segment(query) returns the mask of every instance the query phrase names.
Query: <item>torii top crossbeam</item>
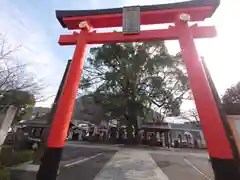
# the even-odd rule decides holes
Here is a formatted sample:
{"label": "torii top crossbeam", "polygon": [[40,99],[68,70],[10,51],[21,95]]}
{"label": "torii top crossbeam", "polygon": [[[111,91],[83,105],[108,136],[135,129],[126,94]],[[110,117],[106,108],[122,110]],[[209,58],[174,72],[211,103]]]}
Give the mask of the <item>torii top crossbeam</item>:
{"label": "torii top crossbeam", "polygon": [[[183,13],[190,15],[192,21],[202,21],[207,18],[212,16],[219,4],[219,0],[187,0],[184,2],[166,4],[146,6],[140,6],[140,24],[145,25],[169,23],[174,23],[178,14]],[[88,10],[79,10],[81,11],[74,10],[66,11],[68,10],[60,11],[56,11],[57,18],[62,26],[71,30],[74,29],[79,29],[79,22],[87,21],[94,29],[100,28],[119,27],[123,26],[123,8],[114,8],[112,9]],[[142,41],[165,40],[174,40],[178,39],[178,33],[174,28],[170,29],[161,29],[155,30],[141,31],[137,34],[129,36],[125,36],[124,34],[118,32],[104,33],[89,32],[86,36],[87,42],[89,44],[94,44],[115,43],[119,42]],[[193,26],[191,28],[192,34],[194,38],[210,38],[216,36],[216,31],[213,26],[201,27]],[[77,34],[75,33],[67,35],[61,35],[59,41],[59,45],[75,45],[77,41]]]}
{"label": "torii top crossbeam", "polygon": [[[221,0],[187,0],[183,2],[166,4],[157,5],[141,6],[140,11],[141,25],[157,24],[168,23],[173,23],[177,13],[188,13],[191,17],[191,21],[202,21],[206,18],[210,17],[214,12],[218,6]],[[87,21],[95,28],[100,28],[117,27],[122,26],[122,8],[115,8],[111,9],[89,10],[72,10],[56,11],[56,15],[58,20],[62,26],[62,27],[70,29],[79,29],[78,24],[82,21]]]}

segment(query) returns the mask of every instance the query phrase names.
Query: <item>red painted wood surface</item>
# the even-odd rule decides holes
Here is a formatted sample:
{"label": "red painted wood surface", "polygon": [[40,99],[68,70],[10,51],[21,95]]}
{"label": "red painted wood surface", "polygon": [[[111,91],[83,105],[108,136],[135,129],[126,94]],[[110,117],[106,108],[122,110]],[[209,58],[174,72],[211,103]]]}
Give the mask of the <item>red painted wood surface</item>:
{"label": "red painted wood surface", "polygon": [[[180,13],[187,13],[191,16],[191,20],[194,21],[203,21],[203,20],[211,15],[215,8],[216,7],[210,6],[204,6],[202,7],[183,8],[181,9],[169,9],[163,10],[147,11],[141,12],[140,18],[141,20],[141,25],[157,24],[170,23],[174,22],[176,15]],[[95,28],[103,28],[114,27],[118,27],[122,26],[122,13],[117,14],[96,15],[88,16],[66,17],[63,18],[64,25],[65,23],[68,29],[79,29],[78,24],[82,21],[88,21],[94,29]]]}
{"label": "red painted wood surface", "polygon": [[[88,34],[87,34],[86,38],[88,44],[98,44],[113,43],[139,41],[143,41],[166,40],[177,40],[178,38],[178,34],[177,30],[173,27],[168,28],[170,29],[156,30],[149,30],[143,31],[142,30],[140,34],[130,35],[125,35],[120,32],[100,33],[93,32]],[[213,26],[199,27],[197,26],[193,26],[190,28],[194,38],[208,38],[215,37],[217,33],[215,27]],[[75,33],[71,35],[61,35],[59,39],[59,44],[62,45],[76,45],[78,35],[79,34]]]}
{"label": "red painted wood surface", "polygon": [[77,93],[81,76],[83,69],[85,54],[87,46],[87,42],[85,38],[87,32],[83,31],[78,35],[79,37],[77,43],[72,60],[64,86],[61,97],[60,97],[56,112],[54,117],[53,122],[48,140],[48,147],[51,148],[61,148],[64,146],[66,139],[73,110]]}
{"label": "red painted wood surface", "polygon": [[184,58],[184,62],[187,69],[190,86],[192,90],[194,97],[204,135],[206,139],[208,151],[211,157],[218,158],[229,159],[233,158],[232,152],[229,141],[228,141],[224,127],[213,96],[204,68],[198,54],[194,41],[193,35],[188,26],[188,23],[185,23],[177,18],[176,23],[177,32],[179,33],[179,38],[180,46],[182,50],[182,54]]}

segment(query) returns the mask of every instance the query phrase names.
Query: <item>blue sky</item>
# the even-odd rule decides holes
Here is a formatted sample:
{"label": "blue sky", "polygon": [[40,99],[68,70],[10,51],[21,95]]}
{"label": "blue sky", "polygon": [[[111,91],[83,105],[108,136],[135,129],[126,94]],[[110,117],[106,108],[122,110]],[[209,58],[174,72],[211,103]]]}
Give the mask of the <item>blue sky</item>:
{"label": "blue sky", "polygon": [[[14,45],[22,45],[21,49],[15,55],[18,59],[31,65],[28,70],[35,73],[40,78],[46,78],[46,82],[49,86],[43,93],[52,95],[56,92],[67,61],[72,55],[73,47],[60,47],[57,42],[60,34],[67,33],[59,24],[55,17],[55,10],[73,9],[91,9],[110,8],[131,5],[139,5],[152,4],[181,1],[182,0],[94,0],[50,0],[46,1],[36,0],[0,0],[0,33],[7,33],[8,38],[10,43]],[[201,55],[205,57],[211,73],[218,89],[221,94],[224,89],[240,80],[240,76],[236,75],[240,66],[240,60],[237,60],[236,55],[239,51],[240,29],[240,23],[234,23],[239,21],[240,13],[239,15],[240,3],[238,0],[224,0],[211,20],[207,20],[206,24],[215,24],[219,33],[218,37],[210,40],[205,40],[197,41],[197,46]],[[179,51],[179,45],[175,42],[167,42],[170,52],[174,53]],[[51,100],[40,104],[46,106],[51,104]]]}

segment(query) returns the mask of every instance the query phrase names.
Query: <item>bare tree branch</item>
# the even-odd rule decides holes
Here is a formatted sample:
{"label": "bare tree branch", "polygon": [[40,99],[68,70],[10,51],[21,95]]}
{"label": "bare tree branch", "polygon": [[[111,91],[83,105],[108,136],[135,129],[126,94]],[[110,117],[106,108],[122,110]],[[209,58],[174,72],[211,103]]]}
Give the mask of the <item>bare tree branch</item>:
{"label": "bare tree branch", "polygon": [[7,35],[6,34],[4,35],[5,34],[0,34],[0,61],[2,60],[6,60],[12,58],[13,53],[18,50],[21,46],[20,45],[16,46],[13,47],[12,45],[8,43],[7,39]]}
{"label": "bare tree branch", "polygon": [[188,119],[190,121],[199,122],[200,121],[197,110],[198,109],[194,108],[192,109],[191,109],[187,111],[181,113],[181,117]]}
{"label": "bare tree branch", "polygon": [[25,64],[18,62],[14,57],[14,53],[22,46],[12,46],[7,40],[7,36],[2,34],[0,34],[0,94],[3,94],[8,91],[13,90],[25,91],[30,93],[34,95],[36,101],[43,101],[41,100],[52,98],[50,97],[43,97],[42,92],[42,90],[46,88],[45,84],[43,80],[44,79],[38,79],[31,73],[27,71],[27,64]]}

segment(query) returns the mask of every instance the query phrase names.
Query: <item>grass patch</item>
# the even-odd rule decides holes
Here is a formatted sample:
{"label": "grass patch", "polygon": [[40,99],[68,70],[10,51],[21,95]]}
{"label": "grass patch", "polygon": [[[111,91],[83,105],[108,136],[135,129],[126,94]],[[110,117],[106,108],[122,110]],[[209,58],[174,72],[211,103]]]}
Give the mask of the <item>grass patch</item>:
{"label": "grass patch", "polygon": [[20,164],[25,162],[30,161],[33,159],[33,151],[29,150],[13,151],[11,147],[9,149],[9,147],[7,148],[2,148],[1,152],[0,153],[0,162],[2,166],[12,166]]}
{"label": "grass patch", "polygon": [[31,161],[33,157],[33,151],[29,150],[13,151],[13,148],[10,146],[5,146],[7,147],[2,147],[0,153],[0,180],[10,180],[11,178],[11,171],[9,167],[13,166],[29,161]]}
{"label": "grass patch", "polygon": [[0,166],[0,180],[10,180],[11,176],[11,174],[10,169],[1,165]]}

